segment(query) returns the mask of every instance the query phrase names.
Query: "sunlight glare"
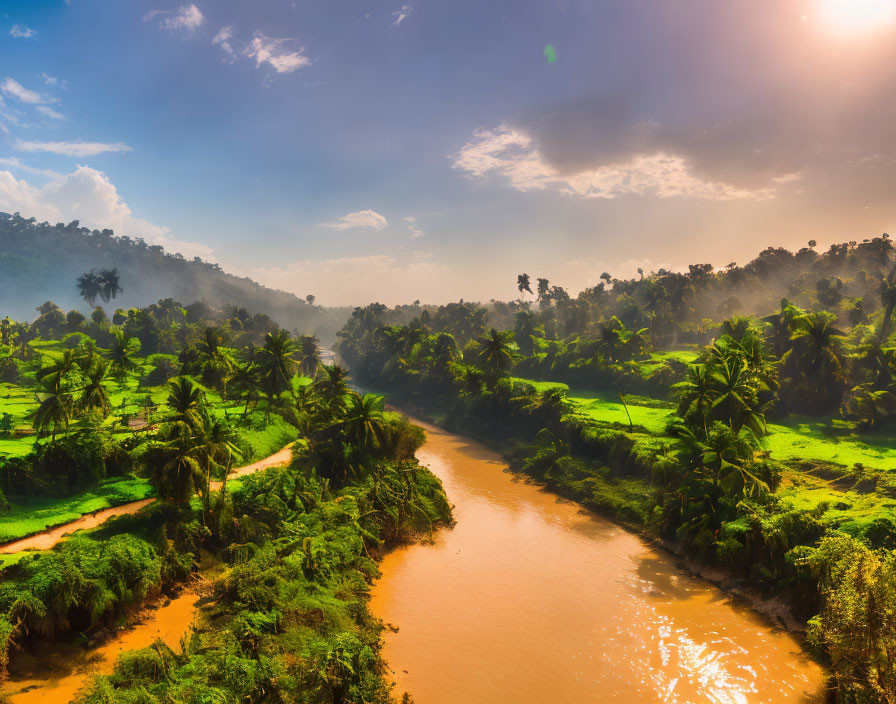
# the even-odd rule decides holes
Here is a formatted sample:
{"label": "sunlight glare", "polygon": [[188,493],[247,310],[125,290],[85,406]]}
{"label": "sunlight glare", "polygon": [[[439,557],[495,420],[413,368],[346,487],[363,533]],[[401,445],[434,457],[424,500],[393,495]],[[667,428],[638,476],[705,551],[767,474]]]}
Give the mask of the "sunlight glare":
{"label": "sunlight glare", "polygon": [[838,32],[846,34],[858,34],[867,33],[886,28],[896,22],[896,0],[818,0],[817,9],[818,17],[825,25]]}

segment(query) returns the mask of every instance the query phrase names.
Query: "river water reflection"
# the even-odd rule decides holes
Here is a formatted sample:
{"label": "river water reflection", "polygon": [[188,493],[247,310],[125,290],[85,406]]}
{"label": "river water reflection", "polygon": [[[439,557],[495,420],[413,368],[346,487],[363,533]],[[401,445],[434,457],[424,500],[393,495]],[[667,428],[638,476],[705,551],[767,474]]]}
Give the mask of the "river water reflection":
{"label": "river water reflection", "polygon": [[441,478],[455,509],[456,527],[437,534],[434,544],[414,545],[387,555],[371,601],[374,613],[400,630],[386,635],[385,658],[393,670],[398,692],[409,691],[417,704],[550,704],[591,702],[756,704],[824,701],[824,674],[790,635],[776,630],[747,610],[734,605],[720,590],[677,569],[671,557],[608,521],[583,513],[578,506],[530,484],[515,480],[500,457],[476,442],[425,425],[429,438],[417,457]]}

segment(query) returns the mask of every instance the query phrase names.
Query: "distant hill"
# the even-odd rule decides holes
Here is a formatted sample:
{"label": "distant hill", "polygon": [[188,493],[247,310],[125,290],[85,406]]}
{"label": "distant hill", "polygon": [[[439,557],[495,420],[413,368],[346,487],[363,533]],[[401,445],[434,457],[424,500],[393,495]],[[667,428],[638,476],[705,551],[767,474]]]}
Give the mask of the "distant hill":
{"label": "distant hill", "polygon": [[49,299],[64,309],[90,310],[76,290],[76,280],[82,274],[93,269],[118,269],[123,291],[107,308],[146,306],[164,298],[172,298],[186,304],[201,300],[216,308],[238,305],[253,313],[266,313],[284,327],[314,334],[328,344],[352,311],[348,308],[336,309],[310,305],[293,294],[268,288],[250,279],[226,273],[216,264],[168,253],[160,246],[124,236],[117,236],[110,230],[92,230],[81,227],[77,221],[54,225],[0,212],[0,317],[7,315],[24,321],[37,317],[36,307]]}

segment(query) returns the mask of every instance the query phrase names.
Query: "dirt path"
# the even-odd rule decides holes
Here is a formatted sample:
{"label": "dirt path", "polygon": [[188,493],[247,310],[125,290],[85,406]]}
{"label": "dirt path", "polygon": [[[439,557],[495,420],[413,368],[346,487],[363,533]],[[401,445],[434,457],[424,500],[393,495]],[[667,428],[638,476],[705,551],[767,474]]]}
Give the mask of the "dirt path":
{"label": "dirt path", "polygon": [[[41,551],[50,549],[59,543],[66,536],[76,531],[97,527],[112,517],[134,514],[157,499],[146,499],[116,506],[85,515],[75,520],[0,546],[0,554],[11,554],[27,550]],[[255,463],[235,469],[228,476],[229,480],[269,468],[288,464],[292,455],[292,443],[276,453]],[[211,489],[216,490],[221,488],[223,482],[212,482]]]}

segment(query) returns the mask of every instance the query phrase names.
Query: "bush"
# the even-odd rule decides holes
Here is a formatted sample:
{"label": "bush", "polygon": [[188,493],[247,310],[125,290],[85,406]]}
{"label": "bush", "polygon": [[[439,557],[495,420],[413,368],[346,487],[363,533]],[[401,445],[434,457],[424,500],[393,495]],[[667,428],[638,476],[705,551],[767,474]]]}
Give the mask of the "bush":
{"label": "bush", "polygon": [[120,474],[132,470],[131,461],[124,449],[110,441],[108,437],[94,430],[83,430],[59,437],[54,441],[36,444],[31,453],[25,458],[9,458],[5,461],[0,481],[0,488],[8,494],[31,495],[68,496],[107,477],[107,458],[112,470],[109,474]]}
{"label": "bush", "polygon": [[823,538],[817,549],[804,550],[803,564],[807,564],[819,581],[819,592],[824,596],[821,612],[809,621],[807,634],[811,644],[829,653],[833,678],[838,690],[838,701],[859,704],[896,701],[896,581],[896,553],[889,551],[874,551],[852,536],[837,534]]}
{"label": "bush", "polygon": [[87,430],[60,437],[49,443],[36,445],[33,453],[35,470],[38,478],[48,486],[50,495],[68,495],[82,488],[95,483],[106,476],[105,458],[109,449],[108,441],[105,437],[93,430]]}

